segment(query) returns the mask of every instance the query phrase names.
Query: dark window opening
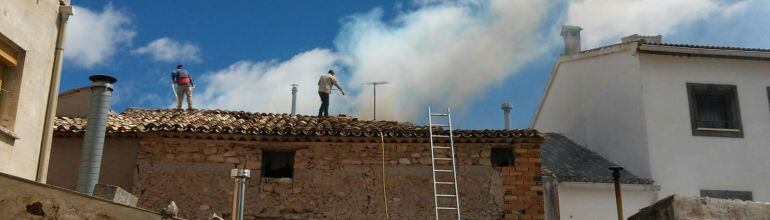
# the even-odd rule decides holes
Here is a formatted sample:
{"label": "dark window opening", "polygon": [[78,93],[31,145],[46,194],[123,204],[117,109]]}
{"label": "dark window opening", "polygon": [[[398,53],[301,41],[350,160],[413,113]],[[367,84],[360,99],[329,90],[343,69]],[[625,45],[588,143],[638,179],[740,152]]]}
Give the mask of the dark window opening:
{"label": "dark window opening", "polygon": [[262,177],[275,178],[293,178],[294,151],[287,152],[275,151],[263,151],[262,156]]}
{"label": "dark window opening", "polygon": [[738,103],[736,86],[731,85],[701,84],[689,83],[687,84],[689,99],[691,120],[693,135],[710,136],[742,137],[741,122]]}
{"label": "dark window opening", "polygon": [[490,157],[491,163],[493,167],[510,167],[514,166],[514,156],[512,148],[492,148]]}
{"label": "dark window opening", "polygon": [[746,201],[751,201],[753,200],[753,196],[751,191],[738,191],[718,190],[700,190],[700,196],[703,197],[707,197],[721,199],[736,199]]}

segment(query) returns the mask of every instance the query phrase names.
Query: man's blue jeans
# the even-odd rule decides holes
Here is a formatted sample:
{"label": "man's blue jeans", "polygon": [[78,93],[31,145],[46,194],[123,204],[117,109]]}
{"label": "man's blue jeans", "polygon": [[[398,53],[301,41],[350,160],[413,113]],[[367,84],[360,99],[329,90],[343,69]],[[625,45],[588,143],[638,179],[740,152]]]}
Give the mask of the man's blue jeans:
{"label": "man's blue jeans", "polygon": [[319,110],[318,116],[328,116],[329,98],[330,93],[319,92],[319,94],[322,103]]}

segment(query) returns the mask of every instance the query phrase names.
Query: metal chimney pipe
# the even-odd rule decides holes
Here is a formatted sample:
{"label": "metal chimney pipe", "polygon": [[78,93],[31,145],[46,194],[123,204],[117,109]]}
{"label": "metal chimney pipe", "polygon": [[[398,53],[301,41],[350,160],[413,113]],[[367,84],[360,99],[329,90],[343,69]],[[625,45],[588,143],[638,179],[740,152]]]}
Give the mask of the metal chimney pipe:
{"label": "metal chimney pipe", "polygon": [[87,118],[86,132],[83,143],[78,179],[76,190],[85,194],[92,194],[94,187],[98,182],[99,178],[106,128],[108,117],[108,112],[110,108],[109,103],[113,89],[111,85],[118,80],[112,76],[102,75],[93,75],[88,78],[92,81],[91,88],[90,109]]}
{"label": "metal chimney pipe", "polygon": [[235,183],[233,195],[233,203],[232,220],[243,220],[244,204],[246,183],[248,178],[250,178],[250,169],[240,169],[236,168],[231,170],[230,174],[231,178],[235,179]]}
{"label": "metal chimney pipe", "polygon": [[620,172],[625,168],[618,166],[613,166],[608,168],[612,171],[613,180],[614,182],[615,194],[616,204],[618,220],[623,220],[622,199],[621,191],[620,178]]}
{"label": "metal chimney pipe", "polygon": [[501,108],[504,112],[504,126],[505,130],[510,130],[510,112],[512,109],[512,104],[507,102],[501,105]]}
{"label": "metal chimney pipe", "polygon": [[292,99],[291,114],[293,117],[296,113],[296,104],[298,88],[296,88],[300,85],[296,84],[291,84],[292,88]]}

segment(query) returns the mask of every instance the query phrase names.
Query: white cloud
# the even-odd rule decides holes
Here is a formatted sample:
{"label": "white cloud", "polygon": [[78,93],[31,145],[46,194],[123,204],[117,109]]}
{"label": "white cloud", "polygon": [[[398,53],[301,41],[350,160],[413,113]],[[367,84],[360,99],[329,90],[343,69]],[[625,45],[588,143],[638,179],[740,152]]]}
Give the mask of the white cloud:
{"label": "white cloud", "polygon": [[[317,92],[317,83],[318,77],[330,68],[334,68],[335,63],[340,62],[342,58],[326,49],[315,49],[298,54],[288,60],[282,62],[274,61],[261,62],[241,61],[233,64],[226,68],[206,75],[195,83],[202,86],[200,90],[193,93],[195,107],[218,109],[245,110],[262,112],[289,113],[291,108],[291,89],[290,84],[295,83],[300,84],[297,109],[299,114],[317,114],[317,109],[320,103]],[[331,107],[338,109],[343,108],[334,104],[340,103],[337,97],[333,97]]]}
{"label": "white cloud", "polygon": [[80,67],[89,68],[95,65],[106,63],[116,52],[119,46],[129,43],[136,33],[129,25],[132,21],[127,14],[121,11],[115,10],[111,5],[107,5],[101,12],[92,11],[83,7],[73,6],[74,14],[69,21],[65,46],[64,55],[67,62],[71,62]]}
{"label": "white cloud", "polygon": [[538,38],[538,29],[546,16],[550,5],[545,1],[526,1],[492,0],[480,6],[472,3],[466,4],[461,1],[434,1],[429,5],[398,16],[394,25],[383,22],[381,10],[352,17],[345,25],[337,41],[340,52],[352,58],[351,72],[353,76],[348,85],[359,90],[354,103],[359,114],[368,119],[371,115],[371,88],[360,86],[361,82],[387,80],[393,83],[378,89],[378,118],[403,120],[422,117],[426,106],[442,107],[462,107],[491,87],[498,84],[508,76],[515,74],[523,64],[541,55],[548,48]]}
{"label": "white cloud", "polygon": [[168,62],[201,62],[200,53],[200,49],[194,44],[190,42],[180,42],[164,37],[155,40],[142,47],[133,50],[132,53],[139,54],[150,55],[155,61]]}
{"label": "white cloud", "polygon": [[541,55],[547,49],[538,38],[538,28],[546,15],[549,5],[543,1],[524,1],[492,0],[482,5],[469,1],[430,1],[429,4],[401,14],[393,21],[383,21],[380,10],[350,17],[345,21],[336,41],[338,52],[333,52],[327,49],[316,49],[298,54],[289,60],[264,62],[241,61],[198,80],[202,90],[194,95],[195,104],[204,108],[238,109],[265,112],[289,112],[291,104],[290,83],[301,83],[297,111],[302,114],[316,114],[320,103],[317,93],[317,78],[337,63],[338,79],[347,79],[342,83],[350,97],[332,96],[330,113],[352,113],[362,118],[371,118],[371,89],[360,84],[364,82],[386,80],[393,83],[378,89],[378,119],[412,120],[422,116],[426,105],[462,107],[491,86],[496,85],[509,75],[515,74],[523,64]]}
{"label": "white cloud", "polygon": [[678,27],[690,24],[703,19],[712,18],[721,19],[720,16],[730,16],[745,9],[747,2],[741,1],[728,3],[716,0],[584,0],[580,1],[572,1],[568,7],[567,24],[581,26],[583,30],[582,39],[586,49],[605,44],[619,42],[620,37],[631,34],[654,35],[661,34],[665,35],[676,33]]}

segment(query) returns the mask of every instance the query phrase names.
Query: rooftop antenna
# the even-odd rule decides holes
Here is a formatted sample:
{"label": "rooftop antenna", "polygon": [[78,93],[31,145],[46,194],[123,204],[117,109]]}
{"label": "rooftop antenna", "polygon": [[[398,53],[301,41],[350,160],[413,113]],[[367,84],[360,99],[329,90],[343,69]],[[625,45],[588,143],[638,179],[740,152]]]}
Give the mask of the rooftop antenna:
{"label": "rooftop antenna", "polygon": [[388,84],[391,82],[385,81],[375,81],[373,82],[367,82],[362,84],[367,85],[372,85],[373,87],[373,109],[373,120],[376,120],[376,89],[377,85],[381,85]]}

